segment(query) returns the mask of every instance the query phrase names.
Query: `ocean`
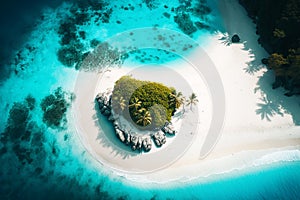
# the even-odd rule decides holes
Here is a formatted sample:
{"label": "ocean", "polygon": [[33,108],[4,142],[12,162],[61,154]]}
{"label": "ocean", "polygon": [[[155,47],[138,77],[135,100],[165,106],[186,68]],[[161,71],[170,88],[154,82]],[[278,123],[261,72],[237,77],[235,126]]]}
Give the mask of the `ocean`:
{"label": "ocean", "polygon": [[[1,113],[0,122],[0,199],[300,199],[300,163],[297,159],[288,161],[279,161],[272,164],[254,167],[211,177],[207,180],[204,176],[191,181],[164,184],[152,183],[137,184],[115,174],[100,163],[96,162],[81,144],[72,120],[72,97],[78,73],[78,60],[83,59],[83,54],[92,50],[97,44],[125,31],[139,28],[154,27],[169,29],[185,34],[194,39],[201,45],[206,45],[205,36],[224,31],[217,6],[215,1],[191,1],[177,1],[169,0],[161,1],[155,0],[127,1],[123,0],[115,1],[35,1],[29,2],[13,1],[16,3],[2,5],[0,39],[2,44],[0,70],[0,109]],[[140,51],[133,49],[122,62],[158,63],[173,61],[178,57],[159,49],[145,49]],[[191,26],[185,27],[180,19],[174,20],[175,15],[180,15],[186,23],[192,22]],[[63,118],[58,126],[53,116],[46,113],[54,110],[54,116]],[[47,105],[45,109],[42,105]]]}

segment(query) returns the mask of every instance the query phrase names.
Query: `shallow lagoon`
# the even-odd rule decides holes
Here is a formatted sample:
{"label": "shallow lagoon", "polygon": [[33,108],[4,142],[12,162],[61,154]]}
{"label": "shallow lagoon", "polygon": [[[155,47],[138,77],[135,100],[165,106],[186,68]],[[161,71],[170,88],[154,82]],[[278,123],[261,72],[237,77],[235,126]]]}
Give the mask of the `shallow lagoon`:
{"label": "shallow lagoon", "polygon": [[[270,166],[247,169],[230,173],[220,176],[214,176],[204,180],[202,178],[183,183],[156,184],[152,183],[136,184],[128,180],[124,177],[120,177],[93,160],[81,144],[76,134],[72,118],[71,106],[66,114],[68,121],[64,129],[51,129],[42,122],[43,114],[39,105],[42,99],[59,87],[68,92],[73,92],[78,71],[73,68],[64,66],[58,59],[57,52],[61,47],[61,37],[58,33],[59,26],[69,16],[73,16],[70,12],[71,3],[65,2],[54,8],[43,8],[43,18],[34,21],[35,26],[27,34],[20,47],[11,50],[12,61],[4,64],[5,68],[9,68],[12,73],[4,78],[0,86],[1,113],[0,122],[1,137],[5,135],[9,114],[14,102],[21,102],[26,106],[25,99],[30,93],[36,100],[35,108],[29,112],[20,131],[27,134],[28,138],[17,138],[9,137],[1,139],[0,148],[1,157],[0,188],[0,199],[110,199],[114,198],[143,199],[192,199],[214,198],[221,199],[299,199],[300,179],[299,173],[300,165],[298,161],[285,162]],[[133,28],[152,27],[168,28],[180,31],[171,16],[169,19],[164,12],[172,13],[172,7],[178,7],[179,3],[175,1],[156,2],[152,8],[141,2],[117,1],[109,4],[113,11],[107,24],[95,19],[78,26],[78,33],[84,29],[86,36],[78,36],[83,52],[92,49],[90,43],[92,39],[103,41],[116,34]],[[201,21],[212,26],[208,29],[199,29],[191,36],[198,41],[201,45],[205,45],[205,35],[222,29],[216,5],[210,2],[208,3],[213,12],[202,16]],[[161,57],[159,62],[165,62],[176,59],[175,55],[165,54],[155,50],[145,50],[145,54],[141,52],[135,52],[129,55],[129,61],[141,62],[142,55],[149,56],[144,62],[154,63],[158,62],[155,56]],[[196,16],[192,16],[192,20],[196,21],[200,20]],[[134,6],[133,10],[128,4]],[[16,118],[15,122],[19,122]]]}

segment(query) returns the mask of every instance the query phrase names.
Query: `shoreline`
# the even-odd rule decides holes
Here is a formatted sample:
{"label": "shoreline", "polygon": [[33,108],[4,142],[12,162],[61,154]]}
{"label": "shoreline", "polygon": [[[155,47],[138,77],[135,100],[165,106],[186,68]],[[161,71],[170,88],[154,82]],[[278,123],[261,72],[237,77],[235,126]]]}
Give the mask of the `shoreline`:
{"label": "shoreline", "polygon": [[[231,18],[240,19],[235,23],[226,26],[226,31],[230,34],[242,30],[239,34],[244,43],[234,44],[227,46],[220,39],[222,35],[216,34],[208,38],[211,42],[205,49],[207,53],[213,61],[220,73],[224,85],[226,98],[226,118],[222,135],[216,146],[208,156],[204,160],[199,160],[200,146],[205,138],[205,134],[198,134],[191,145],[186,151],[184,155],[170,164],[167,168],[154,172],[152,171],[146,174],[133,174],[126,171],[121,172],[117,169],[117,174],[130,180],[145,178],[152,182],[159,182],[161,183],[185,179],[191,180],[188,176],[195,180],[216,175],[229,174],[233,171],[253,168],[252,163],[276,152],[300,151],[300,128],[293,124],[292,117],[288,114],[281,116],[273,116],[271,121],[267,121],[260,118],[255,112],[262,94],[253,92],[256,88],[259,77],[263,76],[266,70],[263,66],[256,72],[252,75],[247,74],[244,70],[248,62],[253,61],[253,56],[259,61],[252,64],[259,65],[260,59],[264,57],[266,52],[257,44],[254,26],[240,5],[235,1],[228,2],[221,1],[223,19],[230,23],[235,20]],[[100,84],[101,80],[96,74],[85,77],[87,82],[98,82],[94,89],[86,90],[79,95],[86,97],[99,91],[99,87],[106,86]],[[100,144],[94,141],[89,141],[90,145],[85,144],[85,147],[94,147]],[[201,124],[209,123],[209,117],[200,118]],[[116,170],[113,165],[104,162],[104,166],[111,167],[112,171]],[[89,148],[90,153],[99,161],[93,149]],[[263,162],[257,166],[265,166],[271,164]],[[209,127],[203,127],[201,131],[206,132]],[[109,157],[105,157],[105,161],[111,160]],[[81,118],[81,115],[75,117],[77,120]],[[270,163],[277,163],[283,160],[279,160]],[[80,135],[84,130],[76,132]],[[212,112],[208,109],[205,114]],[[200,107],[199,112],[205,109]],[[241,116],[241,112],[242,108],[244,112]],[[91,103],[89,98],[86,102]],[[245,27],[240,24],[247,24]],[[202,92],[203,87],[198,91]],[[295,159],[300,160],[296,155]],[[199,98],[200,103],[203,100]],[[81,143],[87,143],[86,140]],[[80,111],[83,113],[87,111]],[[235,9],[240,6],[241,8]]]}
{"label": "shoreline", "polygon": [[[81,135],[84,139],[83,144],[90,150],[95,152],[89,152],[101,162],[107,163],[108,160],[111,164],[111,167],[118,171],[125,171],[132,174],[149,173],[153,172],[170,165],[180,157],[188,147],[194,136],[193,134],[189,134],[194,127],[190,126],[189,123],[197,123],[198,117],[193,115],[198,114],[197,107],[194,108],[194,112],[190,111],[186,111],[187,118],[183,117],[183,119],[189,122],[179,128],[188,134],[182,134],[173,138],[171,138],[170,143],[149,153],[143,153],[141,154],[133,152],[120,142],[116,136],[107,130],[99,130],[99,127],[104,126],[109,126],[112,124],[105,124],[106,122],[102,120],[99,121],[96,117],[95,112],[96,103],[93,107],[93,100],[95,95],[100,92],[104,92],[109,87],[108,84],[113,84],[122,75],[126,74],[126,70],[122,69],[111,69],[110,73],[114,75],[113,77],[108,75],[106,78],[101,78],[94,74],[90,73],[84,73],[80,74],[87,77],[84,79],[80,79],[79,85],[85,85],[85,87],[81,87],[81,91],[84,89],[85,93],[77,96],[75,106],[75,123],[77,126],[81,126],[78,133],[85,133]],[[98,82],[98,87],[94,86],[92,95],[86,93],[90,93],[84,88],[93,85],[88,82]],[[146,160],[152,160],[156,158],[156,163],[149,164]],[[138,168],[136,170],[134,164],[129,164],[132,162],[134,163],[139,162]],[[93,116],[94,124],[89,120],[87,118],[91,119],[90,115]],[[170,151],[173,152],[173,156],[166,156]],[[134,73],[139,74],[143,71],[135,71],[133,70]],[[174,126],[178,125],[178,122],[174,122]],[[176,148],[179,144],[183,148]],[[132,68],[127,68],[127,70],[132,70]],[[80,115],[84,115],[86,117],[80,117]],[[157,159],[159,154],[161,159]],[[145,76],[141,79],[147,79]],[[151,165],[155,168],[151,169]],[[87,101],[91,103],[86,104]],[[102,136],[98,137],[100,133]],[[165,157],[161,155],[166,154]],[[172,119],[176,120],[176,117]],[[119,71],[119,76],[117,75]],[[89,135],[85,134],[90,133]]]}

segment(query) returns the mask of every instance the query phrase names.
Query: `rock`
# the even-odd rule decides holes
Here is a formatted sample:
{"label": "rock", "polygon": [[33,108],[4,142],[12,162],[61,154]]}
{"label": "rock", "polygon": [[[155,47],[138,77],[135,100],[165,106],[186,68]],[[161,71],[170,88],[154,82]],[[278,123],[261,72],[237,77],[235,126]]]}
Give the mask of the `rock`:
{"label": "rock", "polygon": [[102,93],[98,93],[96,96],[96,100],[98,101],[98,100],[103,98],[103,94]]}
{"label": "rock", "polygon": [[102,93],[98,93],[100,94],[97,94],[96,99],[98,103],[98,106],[100,110],[103,108],[104,104],[104,97]]}
{"label": "rock", "polygon": [[104,101],[103,99],[103,104],[108,107],[109,107],[109,102],[106,98]]}
{"label": "rock", "polygon": [[164,144],[166,143],[166,137],[164,133],[165,132],[159,131],[157,132],[153,135],[153,137],[154,141],[156,145],[156,146],[160,147]]}
{"label": "rock", "polygon": [[100,110],[103,108],[104,104],[102,102],[98,102],[99,111]]}
{"label": "rock", "polygon": [[103,113],[103,115],[108,117],[109,116],[111,115],[111,111],[108,109],[106,109]]}
{"label": "rock", "polygon": [[151,138],[149,137],[145,137],[142,141],[142,146],[145,152],[146,151],[147,152],[151,150],[152,146]]}
{"label": "rock", "polygon": [[264,58],[261,60],[262,64],[267,65],[268,63],[268,59],[266,58]]}
{"label": "rock", "polygon": [[175,131],[173,126],[169,123],[167,123],[160,129],[166,134],[171,135],[175,135],[176,131]]}
{"label": "rock", "polygon": [[112,110],[110,102],[107,106],[107,108],[110,112]]}
{"label": "rock", "polygon": [[161,147],[162,145],[158,139],[155,139],[154,141],[156,145],[156,146]]}
{"label": "rock", "polygon": [[240,38],[239,37],[236,33],[235,35],[233,35],[231,39],[232,43],[239,43],[240,42]]}
{"label": "rock", "polygon": [[115,121],[115,120],[112,114],[110,114],[110,116],[108,118],[109,121]]}
{"label": "rock", "polygon": [[119,128],[115,128],[115,131],[117,136],[120,140],[120,141],[124,143],[125,141],[125,137],[123,131],[122,132]]}
{"label": "rock", "polygon": [[142,138],[140,137],[138,137],[137,145],[137,149],[140,150],[142,147]]}
{"label": "rock", "polygon": [[101,110],[100,110],[102,114],[106,111],[104,110],[107,110],[107,107],[104,105]]}
{"label": "rock", "polygon": [[124,131],[125,139],[125,144],[129,145],[131,141],[131,137],[130,133],[126,132],[127,131]]}
{"label": "rock", "polygon": [[118,121],[114,121],[113,123],[114,127],[119,127],[119,125]]}
{"label": "rock", "polygon": [[137,146],[138,139],[137,136],[133,135],[131,137],[131,146],[132,150],[136,150]]}

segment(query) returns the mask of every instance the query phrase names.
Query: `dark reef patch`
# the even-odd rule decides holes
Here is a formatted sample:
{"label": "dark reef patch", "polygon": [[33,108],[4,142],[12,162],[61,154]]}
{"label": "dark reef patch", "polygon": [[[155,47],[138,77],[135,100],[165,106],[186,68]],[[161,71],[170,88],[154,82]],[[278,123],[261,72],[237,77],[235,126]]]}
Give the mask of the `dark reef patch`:
{"label": "dark reef patch", "polygon": [[169,19],[171,15],[169,13],[165,12],[162,14],[167,18]]}
{"label": "dark reef patch", "polygon": [[197,29],[195,26],[194,26],[189,14],[185,13],[181,13],[177,14],[174,18],[174,20],[178,25],[179,27],[185,34],[190,35],[198,30]]}
{"label": "dark reef patch", "polygon": [[[71,162],[77,162],[75,158],[64,155],[63,150],[57,140],[57,136],[53,134],[49,134],[48,130],[43,125],[39,125],[33,120],[32,116],[35,109],[35,99],[30,95],[22,101],[14,103],[9,112],[9,117],[7,121],[6,128],[0,135],[0,200],[29,199],[106,199],[121,198],[126,199],[126,196],[110,196],[109,193],[103,190],[104,179],[99,178],[97,183],[91,182],[91,178],[96,176],[98,172],[85,169],[85,166],[78,163],[75,164]],[[66,174],[63,170],[73,168],[75,175]],[[63,94],[58,90],[54,95],[62,99]],[[85,180],[77,177],[85,177],[89,177]],[[67,133],[62,137],[67,138]]]}
{"label": "dark reef patch", "polygon": [[150,10],[158,8],[158,7],[160,4],[160,2],[156,0],[142,0],[142,2],[146,4],[146,5]]}
{"label": "dark reef patch", "polygon": [[42,99],[41,103],[40,105],[43,111],[43,121],[48,127],[55,128],[65,128],[66,122],[67,122],[66,115],[67,110],[70,105],[71,101],[74,97],[74,95],[66,92],[62,90],[62,88],[58,87],[54,92],[54,94],[51,94]]}
{"label": "dark reef patch", "polygon": [[[199,21],[194,22],[191,17],[191,15],[195,16],[196,17],[202,21],[204,20],[206,15],[208,15],[211,11],[211,10],[207,5],[207,4],[206,0],[197,0],[197,1],[193,6],[190,1],[184,0],[180,0],[180,5],[176,8],[171,10],[177,14],[174,17],[174,22],[178,24],[179,29],[181,29],[183,33],[184,33],[190,36],[199,29],[210,29],[209,25],[203,23]],[[167,17],[166,14],[165,17]]]}
{"label": "dark reef patch", "polygon": [[62,64],[68,67],[72,67],[82,59],[83,55],[80,48],[76,48],[76,46],[75,46],[69,45],[71,46],[65,46],[59,49],[57,53],[58,58]]}
{"label": "dark reef patch", "polygon": [[[75,67],[75,69],[80,69],[78,67],[85,57],[87,52],[88,47],[84,46],[80,39],[86,39],[86,33],[78,28],[85,24],[90,23],[91,18],[94,18],[94,23],[109,23],[111,14],[113,12],[112,8],[109,8],[107,3],[103,1],[85,1],[81,0],[79,1],[75,1],[73,5],[70,9],[71,15],[62,20],[58,29],[58,33],[60,36],[60,40],[61,48],[57,52],[57,56],[59,61],[64,65],[68,67]],[[90,47],[94,48],[92,45]]]}

